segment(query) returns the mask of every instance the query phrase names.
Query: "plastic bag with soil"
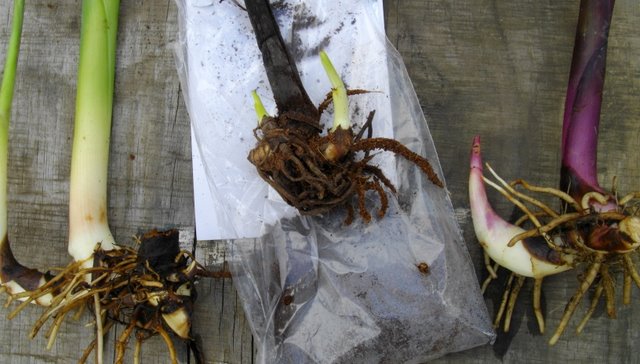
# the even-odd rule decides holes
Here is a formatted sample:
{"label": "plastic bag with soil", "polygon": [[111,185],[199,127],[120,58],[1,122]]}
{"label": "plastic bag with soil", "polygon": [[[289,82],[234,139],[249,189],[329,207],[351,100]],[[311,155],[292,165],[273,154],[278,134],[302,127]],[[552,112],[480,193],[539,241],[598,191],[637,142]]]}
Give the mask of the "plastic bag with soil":
{"label": "plastic bag with soil", "polygon": [[[214,224],[223,224],[230,236],[240,238],[228,240],[228,261],[258,348],[258,363],[343,363],[420,362],[490,342],[494,335],[447,191],[432,184],[413,164],[384,152],[375,157],[398,191],[395,196],[389,192],[389,207],[385,217],[366,224],[356,218],[351,225],[344,225],[346,212],[339,209],[318,217],[299,216],[262,181],[245,157],[255,144],[252,132],[256,122],[250,92],[255,89],[262,95],[270,95],[270,89],[247,15],[232,1],[178,1],[181,17],[178,65],[198,148],[216,208]],[[351,120],[361,126],[370,110],[376,110],[373,132],[395,139],[430,161],[438,175],[442,176],[434,145],[416,96],[401,59],[384,36],[382,1],[277,1],[271,4],[283,35],[297,63],[304,86],[314,102],[320,103],[331,88],[318,61],[318,52],[326,49],[348,86],[375,92],[350,97]],[[380,205],[375,192],[366,197],[368,208],[373,211]],[[265,96],[267,109],[275,114],[274,106]]]}

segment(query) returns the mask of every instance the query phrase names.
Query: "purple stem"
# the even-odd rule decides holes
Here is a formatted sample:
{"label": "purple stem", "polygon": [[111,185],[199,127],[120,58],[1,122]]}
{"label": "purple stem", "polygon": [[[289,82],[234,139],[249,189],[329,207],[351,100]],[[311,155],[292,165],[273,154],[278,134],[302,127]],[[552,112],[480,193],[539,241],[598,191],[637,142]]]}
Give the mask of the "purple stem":
{"label": "purple stem", "polygon": [[579,200],[587,192],[594,191],[603,192],[597,181],[597,141],[606,63],[607,44],[609,29],[615,0],[581,0],[580,11],[574,46],[570,77],[566,96],[562,140],[562,160],[560,188]]}

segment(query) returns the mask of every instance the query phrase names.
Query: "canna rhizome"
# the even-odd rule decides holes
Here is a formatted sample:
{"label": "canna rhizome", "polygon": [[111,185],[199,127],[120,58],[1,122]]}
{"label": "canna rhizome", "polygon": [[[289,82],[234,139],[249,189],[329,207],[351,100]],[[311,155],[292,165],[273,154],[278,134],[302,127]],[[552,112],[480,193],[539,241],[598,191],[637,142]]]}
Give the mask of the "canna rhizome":
{"label": "canna rhizome", "polygon": [[[444,187],[427,160],[395,140],[386,138],[371,138],[371,131],[375,112],[371,111],[364,126],[357,132],[353,129],[349,116],[348,96],[369,92],[364,90],[347,90],[345,86],[326,53],[320,51],[319,58],[333,87],[325,100],[317,108],[311,101],[300,79],[295,63],[286,46],[267,0],[246,0],[245,4],[262,55],[263,61],[278,111],[276,116],[267,115],[258,96],[254,93],[258,122],[255,134],[258,144],[250,151],[249,160],[256,168],[260,176],[279,193],[282,198],[304,215],[319,215],[340,207],[347,210],[346,224],[350,224],[356,216],[352,201],[356,196],[358,213],[364,222],[369,222],[372,217],[365,205],[365,194],[371,190],[379,196],[380,204],[377,214],[379,219],[385,215],[388,205],[388,198],[384,188],[395,193],[395,188],[380,168],[371,163],[373,156],[371,152],[377,150],[392,152],[416,164],[435,185]],[[333,103],[333,125],[325,133],[320,122],[320,115]]]}
{"label": "canna rhizome", "polygon": [[[612,318],[616,316],[615,299],[616,281],[613,274],[619,268],[623,275],[622,291],[624,304],[630,303],[632,281],[640,288],[640,277],[634,263],[634,258],[640,246],[640,218],[636,207],[640,193],[636,191],[621,197],[614,189],[607,191],[598,184],[596,163],[597,157],[597,141],[603,92],[608,37],[614,4],[614,0],[581,0],[569,82],[566,95],[562,132],[560,182],[559,188],[536,186],[520,179],[507,184],[487,163],[487,167],[497,183],[483,176],[479,137],[474,138],[471,159],[469,183],[469,195],[475,231],[478,239],[485,250],[487,268],[490,274],[483,288],[495,277],[499,266],[506,268],[511,273],[495,323],[497,327],[504,317],[503,329],[508,332],[511,314],[524,280],[529,277],[534,279],[533,305],[541,333],[546,328],[540,305],[543,277],[575,269],[580,269],[580,284],[566,306],[559,324],[548,343],[556,344],[581,300],[590,288],[595,287],[591,305],[575,330],[581,332],[600,301],[604,299],[607,314]],[[523,216],[513,224],[506,222],[495,213],[487,199],[484,182],[495,188],[523,212]],[[559,201],[556,210],[542,201],[550,197]]]}
{"label": "canna rhizome", "polygon": [[84,363],[91,353],[95,353],[97,363],[101,363],[104,350],[103,336],[115,323],[122,323],[125,327],[115,344],[115,361],[122,364],[129,337],[136,336],[135,359],[139,363],[140,347],[143,341],[154,335],[162,336],[167,345],[171,362],[178,363],[172,335],[189,342],[196,353],[196,361],[203,362],[200,353],[191,337],[191,317],[195,295],[193,283],[197,276],[212,275],[195,261],[190,253],[179,249],[177,230],[151,231],[138,238],[137,249],[117,245],[111,233],[107,219],[107,176],[114,87],[119,0],[83,0],[82,5],[82,17],[70,183],[69,218],[69,253],[74,259],[69,265],[50,274],[24,267],[17,262],[12,253],[7,233],[7,159],[9,124],[24,10],[24,0],[16,0],[14,4],[12,33],[6,60],[0,99],[0,231],[2,238],[0,249],[0,280],[10,299],[23,301],[9,314],[10,319],[32,301],[46,308],[34,325],[29,336],[34,337],[48,320],[51,324],[46,334],[51,348],[63,320],[74,312],[80,312],[88,306],[94,315],[95,340],[86,348],[79,361]]}

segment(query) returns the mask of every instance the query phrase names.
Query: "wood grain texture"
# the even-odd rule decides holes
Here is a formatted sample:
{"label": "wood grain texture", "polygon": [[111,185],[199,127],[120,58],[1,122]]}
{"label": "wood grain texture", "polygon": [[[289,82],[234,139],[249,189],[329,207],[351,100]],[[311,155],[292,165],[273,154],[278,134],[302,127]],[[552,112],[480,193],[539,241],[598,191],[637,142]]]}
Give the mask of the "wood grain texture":
{"label": "wood grain texture", "polygon": [[[479,277],[484,277],[481,252],[476,243],[468,213],[467,188],[467,161],[472,135],[482,134],[485,158],[507,179],[522,177],[534,183],[557,186],[561,120],[579,1],[513,1],[387,0],[384,7],[388,36],[403,56],[429,124],[452,198]],[[193,242],[193,213],[189,123],[176,74],[171,44],[177,37],[177,12],[174,1],[122,1],[116,77],[116,88],[109,187],[109,219],[117,241],[128,243],[132,236],[153,227],[181,229],[186,246]],[[17,258],[27,265],[43,269],[66,264],[68,180],[79,30],[80,0],[36,0],[27,2],[10,141],[10,233]],[[611,32],[600,141],[599,174],[604,186],[616,175],[620,192],[639,188],[640,164],[635,157],[639,146],[640,86],[640,4],[635,0],[617,0]],[[636,302],[629,307],[619,306],[618,319],[609,320],[601,308],[580,337],[573,334],[574,321],[556,347],[546,347],[547,336],[538,335],[530,306],[531,296],[523,294],[516,310],[511,336],[502,336],[495,344],[448,356],[437,362],[472,363],[535,363],[583,361],[618,363],[640,362],[633,348],[640,338],[640,307]],[[254,346],[243,310],[230,280],[203,280],[198,284],[199,298],[194,327],[209,363],[252,363]],[[40,310],[30,306],[14,320],[0,319],[0,363],[68,363],[76,361],[85,345],[93,338],[91,329],[84,327],[90,316],[64,324],[54,348],[47,352],[42,334],[30,342],[26,337]],[[565,303],[577,285],[577,280],[552,278],[545,281],[545,311],[551,329],[557,323]],[[197,242],[196,253],[211,269],[219,269],[226,256],[221,242]],[[143,363],[166,363],[166,350],[161,340],[150,340],[143,349]],[[0,54],[3,58],[9,32],[10,4],[3,1],[0,5]],[[512,209],[494,192],[489,193],[501,215],[508,216]],[[495,283],[486,300],[492,312],[500,290]],[[181,362],[190,362],[184,347],[180,347]],[[634,303],[640,298],[640,290],[633,289]],[[105,344],[114,344],[115,331]],[[0,317],[11,309],[0,309]]]}

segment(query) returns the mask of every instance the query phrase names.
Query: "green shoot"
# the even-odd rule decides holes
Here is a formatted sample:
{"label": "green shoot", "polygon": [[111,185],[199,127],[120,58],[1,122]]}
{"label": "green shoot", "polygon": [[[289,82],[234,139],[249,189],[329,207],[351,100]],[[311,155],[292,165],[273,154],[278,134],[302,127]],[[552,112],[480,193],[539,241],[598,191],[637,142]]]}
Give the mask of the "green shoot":
{"label": "green shoot", "polygon": [[253,92],[252,90],[252,95],[254,102],[254,107],[258,120],[258,126],[262,125],[262,121],[265,116],[269,116],[256,90],[254,90]]}
{"label": "green shoot", "polygon": [[331,62],[326,52],[322,51],[320,53],[321,62],[332,85],[332,98],[334,106],[334,121],[330,132],[334,132],[339,128],[345,130],[349,130],[351,126],[349,115],[347,93],[345,85]]}

